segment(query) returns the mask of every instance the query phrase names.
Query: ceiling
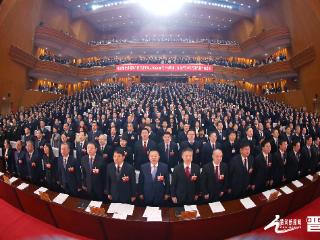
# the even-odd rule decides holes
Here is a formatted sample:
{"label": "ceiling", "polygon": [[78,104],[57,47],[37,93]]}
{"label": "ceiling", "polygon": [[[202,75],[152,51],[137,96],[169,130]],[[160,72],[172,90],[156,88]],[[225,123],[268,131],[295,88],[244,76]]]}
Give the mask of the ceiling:
{"label": "ceiling", "polygon": [[186,37],[188,32],[198,31],[199,32],[218,32],[228,30],[236,22],[244,18],[251,18],[256,8],[263,4],[263,0],[239,0],[235,1],[227,0],[218,0],[196,1],[188,0],[179,11],[169,16],[163,17],[156,16],[145,10],[137,1],[131,0],[123,1],[125,0],[55,0],[69,9],[73,18],[83,17],[89,22],[98,30],[106,34],[127,31],[139,33],[162,32],[176,32],[185,33]]}

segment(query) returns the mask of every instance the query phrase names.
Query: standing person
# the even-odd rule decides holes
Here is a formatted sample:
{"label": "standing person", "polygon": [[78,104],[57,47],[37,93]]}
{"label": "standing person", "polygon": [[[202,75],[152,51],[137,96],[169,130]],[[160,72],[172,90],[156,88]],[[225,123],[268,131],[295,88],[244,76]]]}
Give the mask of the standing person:
{"label": "standing person", "polygon": [[45,143],[43,150],[44,152],[42,160],[44,165],[45,173],[45,181],[48,188],[54,191],[58,190],[57,189],[57,175],[58,165],[51,146],[49,143]]}
{"label": "standing person", "polygon": [[219,200],[223,199],[224,195],[227,191],[228,185],[228,168],[226,163],[222,162],[223,154],[220,149],[215,149],[212,154],[212,161],[204,165],[201,174],[200,178],[201,186],[201,191],[204,196],[204,201],[207,202],[219,201]]}
{"label": "standing person", "polygon": [[107,165],[107,169],[106,178],[106,185],[105,192],[109,201],[113,202],[126,203],[134,203],[136,199],[136,182],[135,171],[133,167],[128,163],[124,162],[125,156],[123,150],[116,148],[113,156],[114,162]]}
{"label": "standing person", "polygon": [[95,143],[89,142],[87,146],[87,151],[88,155],[84,156],[81,161],[82,177],[82,187],[89,197],[94,200],[102,201],[104,200],[105,178],[106,168],[106,164],[102,157],[97,154],[97,149]]}
{"label": "standing person", "polygon": [[229,187],[228,191],[231,197],[231,198],[235,199],[239,198],[244,197],[248,194],[251,184],[253,177],[253,158],[250,154],[250,143],[244,140],[240,145],[240,154],[237,155],[231,160],[229,168]]}
{"label": "standing person", "polygon": [[178,165],[175,167],[172,175],[171,192],[171,197],[174,204],[180,205],[189,204],[193,204],[197,203],[199,197],[200,191],[200,167],[196,164],[192,163],[193,159],[193,150],[189,148],[182,149],[182,155],[183,163]]}
{"label": "standing person", "polygon": [[139,196],[141,200],[147,205],[154,206],[163,206],[166,200],[168,200],[169,196],[170,187],[168,166],[165,163],[159,162],[160,156],[158,151],[152,150],[149,154],[149,163],[144,163],[146,164],[141,165],[141,170],[139,176]]}
{"label": "standing person", "polygon": [[68,143],[63,143],[62,142],[60,152],[61,150],[61,156],[59,157],[58,164],[58,177],[60,185],[66,193],[67,193],[74,196],[78,196],[78,194],[81,190],[81,178],[80,165],[70,152],[70,148]]}

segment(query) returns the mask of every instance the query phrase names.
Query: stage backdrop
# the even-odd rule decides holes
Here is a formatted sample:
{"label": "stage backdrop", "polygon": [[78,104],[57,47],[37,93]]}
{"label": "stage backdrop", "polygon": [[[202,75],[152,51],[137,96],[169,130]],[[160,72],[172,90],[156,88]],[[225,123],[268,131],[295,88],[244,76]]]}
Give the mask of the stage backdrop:
{"label": "stage backdrop", "polygon": [[166,72],[170,73],[179,72],[201,72],[212,73],[214,70],[212,65],[198,64],[123,64],[121,65],[116,65],[116,72],[159,72],[157,73]]}

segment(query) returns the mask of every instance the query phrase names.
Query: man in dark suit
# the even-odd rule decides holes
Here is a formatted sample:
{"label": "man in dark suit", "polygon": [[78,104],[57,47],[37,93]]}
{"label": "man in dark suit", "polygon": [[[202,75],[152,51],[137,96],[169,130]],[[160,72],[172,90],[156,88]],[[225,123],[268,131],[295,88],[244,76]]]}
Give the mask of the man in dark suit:
{"label": "man in dark suit", "polygon": [[256,156],[253,166],[254,172],[252,188],[255,192],[261,192],[270,187],[272,187],[273,182],[272,179],[272,164],[271,147],[271,143],[267,140],[263,140],[261,144],[262,150],[260,154]]}
{"label": "man in dark suit", "polygon": [[212,158],[214,160],[204,165],[202,170],[200,179],[201,187],[201,191],[204,196],[204,202],[212,202],[221,200],[227,190],[228,184],[228,169],[226,163],[222,162],[223,154],[220,149],[216,149],[213,151]]}
{"label": "man in dark suit", "polygon": [[112,202],[127,203],[131,203],[135,202],[136,198],[136,180],[135,171],[133,167],[128,163],[124,162],[125,156],[124,152],[120,149],[116,148],[114,152],[114,157],[113,155],[114,162],[107,165],[107,169],[106,178],[106,185],[105,192],[108,196],[108,200]]}
{"label": "man in dark suit", "polygon": [[88,195],[89,198],[93,200],[103,201],[104,199],[105,182],[106,164],[102,157],[97,154],[97,149],[95,143],[88,143],[87,148],[88,155],[84,156],[81,161],[82,177],[82,188]]}
{"label": "man in dark suit", "polygon": [[301,171],[301,163],[302,163],[301,159],[301,155],[300,151],[301,147],[301,143],[300,143],[299,139],[294,139],[292,143],[292,150],[288,152],[287,165],[286,172],[286,176],[288,181],[292,181],[296,179],[300,178],[302,172]]}
{"label": "man in dark suit", "polygon": [[190,128],[190,125],[188,124],[184,124],[183,127],[183,131],[181,131],[178,133],[177,140],[180,144],[185,141],[187,141],[187,134]]}
{"label": "man in dark suit", "polygon": [[114,150],[119,146],[120,138],[117,134],[117,130],[116,127],[111,127],[110,131],[110,135],[108,135],[107,139],[107,143],[110,147],[111,145],[112,150]]}
{"label": "man in dark suit", "polygon": [[106,165],[114,161],[112,160],[113,154],[113,150],[111,146],[107,145],[107,136],[104,134],[100,134],[100,136],[98,138],[98,143],[97,154],[101,156],[104,161]]}
{"label": "man in dark suit", "polygon": [[286,139],[281,138],[280,140],[279,138],[279,150],[273,154],[273,162],[272,166],[273,176],[274,186],[276,187],[281,185],[285,183],[286,179],[286,174],[285,176],[287,164],[287,152],[288,144]]}
{"label": "man in dark suit", "polygon": [[273,154],[278,151],[279,143],[279,133],[278,129],[273,129],[272,132],[272,137],[270,138],[271,148],[271,153]]}
{"label": "man in dark suit", "polygon": [[41,130],[36,130],[36,139],[34,145],[35,143],[35,149],[41,156],[42,158],[43,153],[43,149],[46,142],[46,140],[43,136],[43,132],[42,134]]}
{"label": "man in dark suit", "polygon": [[79,135],[79,142],[76,143],[76,154],[78,162],[80,163],[83,156],[87,155],[87,143],[88,143],[85,137],[85,133],[84,132],[80,132]]}
{"label": "man in dark suit", "polygon": [[250,147],[250,155],[254,157],[258,154],[257,143],[255,138],[254,137],[254,132],[252,127],[248,127],[246,130],[246,136],[244,137],[244,141],[247,141],[249,143]]}
{"label": "man in dark suit", "polygon": [[74,196],[78,196],[78,194],[81,190],[81,174],[80,165],[78,161],[74,158],[70,151],[69,144],[67,143],[62,143],[60,151],[61,151],[61,155],[58,160],[58,177],[60,186],[62,187],[65,192],[69,194]]}
{"label": "man in dark suit", "polygon": [[40,184],[41,179],[43,175],[43,171],[41,158],[39,154],[35,151],[34,143],[31,141],[27,141],[26,143],[27,157],[26,155],[27,174],[27,179],[30,179],[32,183],[37,184],[37,185]]}
{"label": "man in dark suit", "polygon": [[237,136],[235,132],[233,131],[231,131],[228,136],[228,138],[223,147],[223,161],[227,164],[229,164],[230,160],[239,153],[239,144],[237,140],[236,139]]}
{"label": "man in dark suit", "polygon": [[193,150],[190,148],[186,148],[182,150],[182,155],[183,163],[178,165],[175,167],[172,175],[171,192],[171,197],[174,204],[182,205],[187,204],[193,204],[197,203],[200,192],[200,167],[196,164],[192,163],[193,159]]}
{"label": "man in dark suit", "polygon": [[92,124],[92,126],[91,130],[88,134],[88,140],[89,142],[93,142],[97,144],[98,142],[99,136],[103,133],[98,129],[98,125],[96,121],[95,120]]}
{"label": "man in dark suit", "polygon": [[178,146],[174,141],[173,143],[171,135],[169,132],[165,132],[162,138],[163,138],[163,142],[162,142],[158,144],[158,148],[160,155],[160,161],[167,164],[169,172],[173,172],[170,170],[172,169],[178,164],[179,158]]}
{"label": "man in dark suit", "polygon": [[253,158],[250,154],[250,143],[246,141],[242,141],[240,145],[240,154],[235,156],[231,161],[229,167],[229,187],[228,191],[231,198],[235,199],[239,198],[244,197],[248,194],[250,188],[253,181]]}
{"label": "man in dark suit", "polygon": [[141,132],[141,139],[135,143],[134,154],[134,156],[135,168],[139,170],[141,165],[144,163],[148,162],[148,155],[151,150],[156,150],[156,143],[150,139],[149,138],[149,131],[147,128],[143,128]]}
{"label": "man in dark suit", "polygon": [[202,148],[201,153],[201,166],[203,166],[208,163],[211,163],[212,161],[212,154],[215,149],[219,149],[222,150],[222,145],[218,142],[217,141],[217,133],[215,132],[211,132],[209,135],[209,142],[205,143]]}
{"label": "man in dark suit", "polygon": [[301,176],[305,176],[309,174],[313,174],[316,170],[316,166],[317,164],[315,163],[314,152],[312,148],[313,141],[311,135],[307,135],[309,136],[306,136],[306,145],[302,147],[301,152],[301,162],[302,160],[301,167]]}
{"label": "man in dark suit", "polygon": [[170,187],[168,166],[165,163],[159,162],[160,158],[158,151],[152,150],[149,154],[150,163],[146,163],[141,165],[141,170],[139,176],[139,195],[140,199],[145,205],[156,206],[163,206],[166,200],[168,200],[169,196]]}
{"label": "man in dark suit", "polygon": [[27,159],[27,153],[22,147],[22,141],[20,140],[19,139],[16,143],[16,150],[14,154],[16,167],[17,169],[17,173],[20,178],[24,179],[28,176]]}
{"label": "man in dark suit", "polygon": [[195,137],[196,135],[194,130],[189,130],[187,134],[187,136],[188,140],[181,143],[180,150],[180,152],[187,148],[191,148],[193,151],[193,162],[199,166],[200,166],[201,162],[201,153],[202,143],[198,141],[196,141]]}
{"label": "man in dark suit", "polygon": [[63,131],[61,135],[64,134],[66,136],[67,140],[67,141],[69,144],[69,146],[74,146],[75,135],[74,132],[69,129],[69,124],[67,123],[66,122],[63,126]]}

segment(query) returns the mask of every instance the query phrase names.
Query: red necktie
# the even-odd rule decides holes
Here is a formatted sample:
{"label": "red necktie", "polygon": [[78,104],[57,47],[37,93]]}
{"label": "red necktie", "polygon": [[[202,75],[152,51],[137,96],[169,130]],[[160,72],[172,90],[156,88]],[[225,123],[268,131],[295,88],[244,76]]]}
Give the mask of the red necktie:
{"label": "red necktie", "polygon": [[147,145],[145,141],[144,140],[143,147],[146,154],[147,151]]}
{"label": "red necktie", "polygon": [[190,168],[187,166],[185,169],[185,173],[188,179],[190,176]]}
{"label": "red necktie", "polygon": [[217,166],[216,165],[215,170],[216,179],[219,180],[219,166]]}

